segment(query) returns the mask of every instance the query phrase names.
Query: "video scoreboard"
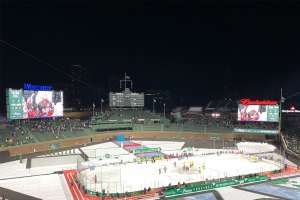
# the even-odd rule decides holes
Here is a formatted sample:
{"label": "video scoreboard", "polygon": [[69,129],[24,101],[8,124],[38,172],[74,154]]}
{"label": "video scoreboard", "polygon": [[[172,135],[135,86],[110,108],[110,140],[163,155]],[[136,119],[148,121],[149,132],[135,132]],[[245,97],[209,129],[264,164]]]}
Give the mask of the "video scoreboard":
{"label": "video scoreboard", "polygon": [[238,121],[255,121],[274,122],[278,122],[279,120],[279,106],[276,101],[251,101],[248,99],[242,99],[240,104],[238,106]]}
{"label": "video scoreboard", "polygon": [[38,118],[59,117],[63,117],[63,91],[48,91],[32,90],[14,89],[10,88],[6,90],[6,95],[7,117],[9,119],[21,119]]}

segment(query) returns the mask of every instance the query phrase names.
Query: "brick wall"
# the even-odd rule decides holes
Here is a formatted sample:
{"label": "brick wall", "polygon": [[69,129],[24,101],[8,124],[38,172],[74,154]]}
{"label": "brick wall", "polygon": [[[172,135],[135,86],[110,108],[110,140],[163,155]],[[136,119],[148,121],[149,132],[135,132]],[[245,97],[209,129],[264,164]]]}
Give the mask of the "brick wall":
{"label": "brick wall", "polygon": [[[110,133],[100,134],[92,136],[87,136],[75,138],[66,139],[62,140],[57,140],[40,143],[28,144],[20,146],[1,148],[0,151],[9,151],[9,155],[11,156],[36,152],[46,151],[49,150],[49,144],[54,143],[59,143],[61,148],[72,147],[79,145],[83,145],[91,142],[91,138],[93,142],[102,142],[107,141],[108,137],[111,141],[114,137],[114,136],[120,134],[120,132],[116,133]],[[148,132],[124,132],[125,137],[127,140],[130,136],[133,139],[158,138],[156,139],[163,138],[165,139],[168,138],[171,140],[173,138],[184,138],[197,139],[210,140],[210,136],[219,136],[220,139],[231,140],[235,138],[252,139],[264,139],[266,135],[242,134],[219,134],[221,133],[215,134],[190,133],[168,132],[160,132],[150,131]]]}

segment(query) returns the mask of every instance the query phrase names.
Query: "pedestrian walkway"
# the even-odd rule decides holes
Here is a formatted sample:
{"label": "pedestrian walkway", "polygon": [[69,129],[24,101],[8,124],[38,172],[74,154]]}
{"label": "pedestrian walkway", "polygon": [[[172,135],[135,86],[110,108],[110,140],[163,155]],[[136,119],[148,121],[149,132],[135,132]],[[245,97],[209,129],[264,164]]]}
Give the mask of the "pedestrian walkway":
{"label": "pedestrian walkway", "polygon": [[282,172],[274,174],[271,174],[267,176],[271,179],[275,179],[285,177],[291,176],[297,174],[299,174],[300,172],[300,171],[297,167],[289,165],[286,165],[286,169]]}

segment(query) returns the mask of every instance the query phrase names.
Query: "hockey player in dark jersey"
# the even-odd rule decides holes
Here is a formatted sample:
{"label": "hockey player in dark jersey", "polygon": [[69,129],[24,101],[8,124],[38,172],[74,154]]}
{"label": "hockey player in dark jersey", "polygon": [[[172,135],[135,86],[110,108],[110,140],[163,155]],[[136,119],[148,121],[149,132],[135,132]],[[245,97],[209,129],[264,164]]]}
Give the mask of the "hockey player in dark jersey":
{"label": "hockey player in dark jersey", "polygon": [[48,100],[47,96],[43,96],[42,99],[43,100],[38,103],[39,116],[41,117],[46,116],[52,116],[54,111],[54,107],[52,103]]}

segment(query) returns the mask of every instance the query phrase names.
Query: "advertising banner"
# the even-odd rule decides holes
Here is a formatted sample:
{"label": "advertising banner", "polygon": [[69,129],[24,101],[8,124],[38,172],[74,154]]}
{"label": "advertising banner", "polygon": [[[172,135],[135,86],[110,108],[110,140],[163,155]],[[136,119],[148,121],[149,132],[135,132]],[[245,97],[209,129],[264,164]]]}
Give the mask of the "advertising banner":
{"label": "advertising banner", "polygon": [[49,149],[59,149],[61,147],[60,143],[53,143],[49,144]]}
{"label": "advertising banner", "polygon": [[257,129],[247,129],[239,128],[235,128],[234,131],[236,133],[254,133],[263,134],[267,134],[274,135],[279,133],[279,131],[277,130],[273,130]]}
{"label": "advertising banner", "polygon": [[235,186],[241,184],[246,184],[248,183],[266,180],[269,178],[266,176],[257,176],[255,177],[246,178],[239,180],[232,180],[215,183],[207,184],[201,184],[197,186],[193,186],[189,187],[174,189],[164,191],[164,196],[173,196],[190,193],[197,192],[204,190],[208,190],[217,188],[231,186]]}
{"label": "advertising banner", "polygon": [[137,149],[135,150],[135,154],[139,153],[152,152],[159,151],[159,149],[157,148],[143,148],[141,149]]}

